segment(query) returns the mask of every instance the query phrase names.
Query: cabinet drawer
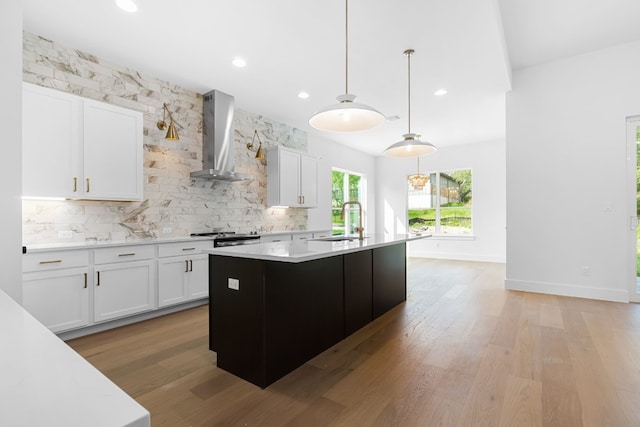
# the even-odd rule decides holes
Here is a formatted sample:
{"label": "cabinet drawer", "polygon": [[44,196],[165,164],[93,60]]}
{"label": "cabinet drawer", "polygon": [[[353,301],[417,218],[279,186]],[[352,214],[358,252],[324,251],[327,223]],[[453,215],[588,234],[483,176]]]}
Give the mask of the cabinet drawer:
{"label": "cabinet drawer", "polygon": [[150,259],[154,258],[155,249],[154,245],[138,245],[136,246],[127,246],[99,249],[95,250],[95,255],[94,264],[100,264],[138,260]]}
{"label": "cabinet drawer", "polygon": [[23,265],[23,272],[39,271],[46,270],[66,268],[77,267],[86,267],[88,264],[89,258],[87,250],[77,250],[73,251],[60,251],[25,254],[22,259]]}
{"label": "cabinet drawer", "polygon": [[309,240],[313,238],[313,234],[311,233],[294,233],[296,234],[292,234],[293,240]]}
{"label": "cabinet drawer", "polygon": [[193,242],[186,241],[186,242],[158,244],[158,257],[164,257],[179,256],[186,255],[199,254],[202,249],[208,249],[213,248],[213,241],[191,241]]}
{"label": "cabinet drawer", "polygon": [[266,235],[260,236],[260,243],[277,242],[291,241],[292,239],[292,235],[290,234],[278,234],[276,235]]}
{"label": "cabinet drawer", "polygon": [[323,238],[327,238],[332,237],[332,232],[330,229],[329,231],[315,232],[313,233],[313,237],[314,239]]}

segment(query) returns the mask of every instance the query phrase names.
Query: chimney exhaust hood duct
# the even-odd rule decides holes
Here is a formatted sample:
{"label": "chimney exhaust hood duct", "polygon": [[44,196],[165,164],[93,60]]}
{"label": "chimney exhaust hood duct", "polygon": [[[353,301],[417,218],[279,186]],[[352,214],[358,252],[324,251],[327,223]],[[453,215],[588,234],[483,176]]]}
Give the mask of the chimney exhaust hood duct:
{"label": "chimney exhaust hood duct", "polygon": [[234,172],[234,131],[233,127],[234,97],[220,91],[214,90],[203,95],[203,170],[190,173],[192,178],[226,181],[243,181],[254,180],[252,175]]}

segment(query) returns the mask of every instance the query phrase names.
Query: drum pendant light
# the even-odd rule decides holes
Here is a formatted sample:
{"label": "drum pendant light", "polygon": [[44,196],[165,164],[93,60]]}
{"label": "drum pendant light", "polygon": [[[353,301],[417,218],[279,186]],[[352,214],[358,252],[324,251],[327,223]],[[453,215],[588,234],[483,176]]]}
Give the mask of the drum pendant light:
{"label": "drum pendant light", "polygon": [[408,66],[408,132],[403,135],[403,140],[390,146],[385,150],[385,154],[390,157],[415,157],[430,154],[436,151],[438,149],[432,144],[425,141],[420,141],[420,135],[411,132],[411,64],[410,62],[411,56],[416,52],[412,49],[406,49],[403,54],[407,56]]}
{"label": "drum pendant light", "polygon": [[316,112],[309,120],[310,126],[319,130],[334,132],[350,132],[366,130],[379,126],[385,121],[385,116],[374,108],[367,105],[355,102],[356,96],[348,93],[348,0],[345,0],[345,93],[336,98],[338,103],[330,105]]}

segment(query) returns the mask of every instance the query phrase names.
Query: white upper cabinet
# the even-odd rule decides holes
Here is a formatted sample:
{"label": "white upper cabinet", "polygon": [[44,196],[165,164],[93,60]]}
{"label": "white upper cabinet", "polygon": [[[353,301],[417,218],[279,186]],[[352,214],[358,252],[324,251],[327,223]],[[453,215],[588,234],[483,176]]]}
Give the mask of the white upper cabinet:
{"label": "white upper cabinet", "polygon": [[84,133],[83,137],[84,159],[84,198],[115,200],[142,200],[142,169],[143,163],[142,154],[143,120],[142,113],[109,104],[84,99]]}
{"label": "white upper cabinet", "polygon": [[25,83],[23,89],[23,197],[61,197],[73,199],[112,200],[142,200],[142,178],[143,113],[116,106],[87,99],[63,92]]}
{"label": "white upper cabinet", "polygon": [[22,150],[22,192],[23,196],[32,197],[44,196],[70,198],[74,196],[74,177],[79,177],[81,172],[80,163],[82,123],[81,118],[82,101],[79,97],[69,94],[25,83],[23,87]]}
{"label": "white upper cabinet", "polygon": [[308,155],[300,152],[278,146],[267,151],[267,206],[310,207],[317,207],[317,158]]}
{"label": "white upper cabinet", "polygon": [[305,154],[300,154],[300,161],[301,166],[300,175],[300,193],[302,197],[302,205],[306,207],[317,207],[317,189],[318,185],[317,178],[317,167],[318,163],[317,158],[309,156]]}

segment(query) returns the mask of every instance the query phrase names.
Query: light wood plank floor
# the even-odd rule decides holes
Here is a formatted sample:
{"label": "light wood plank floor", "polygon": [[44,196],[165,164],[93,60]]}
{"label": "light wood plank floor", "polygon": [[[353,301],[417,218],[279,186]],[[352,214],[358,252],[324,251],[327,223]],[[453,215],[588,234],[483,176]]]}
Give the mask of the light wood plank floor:
{"label": "light wood plank floor", "polygon": [[70,341],[69,344],[151,412],[152,426],[533,426],[640,426],[640,306],[509,291],[503,289],[505,270],[502,264],[413,259],[409,263],[408,301],[267,388],[262,390],[215,367],[216,354],[207,350],[207,306]]}

